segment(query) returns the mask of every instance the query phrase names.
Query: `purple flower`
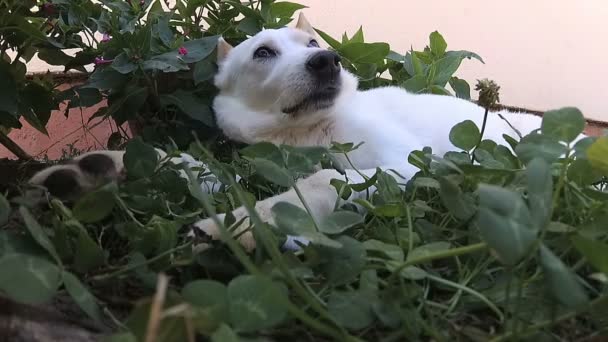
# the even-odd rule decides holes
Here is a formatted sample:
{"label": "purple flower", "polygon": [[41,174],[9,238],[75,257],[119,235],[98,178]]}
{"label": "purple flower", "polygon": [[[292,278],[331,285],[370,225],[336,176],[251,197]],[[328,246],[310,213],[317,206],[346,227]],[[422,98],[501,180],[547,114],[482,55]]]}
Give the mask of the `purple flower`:
{"label": "purple flower", "polygon": [[113,60],[109,60],[105,59],[102,57],[96,57],[94,61],[94,64],[97,65],[103,65],[110,64],[114,61]]}
{"label": "purple flower", "polygon": [[102,38],[101,42],[105,43],[110,41],[111,40],[111,36],[107,33],[104,33]]}
{"label": "purple flower", "polygon": [[184,47],[180,47],[178,50],[178,53],[181,55],[186,55],[188,54],[188,50]]}

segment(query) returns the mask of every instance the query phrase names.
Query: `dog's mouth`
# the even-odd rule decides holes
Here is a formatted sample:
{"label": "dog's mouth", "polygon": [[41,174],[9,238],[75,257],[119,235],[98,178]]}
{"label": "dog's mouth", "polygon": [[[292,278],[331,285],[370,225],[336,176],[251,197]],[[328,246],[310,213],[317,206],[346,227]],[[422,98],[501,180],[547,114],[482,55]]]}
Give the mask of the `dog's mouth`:
{"label": "dog's mouth", "polygon": [[311,111],[325,109],[331,107],[339,94],[340,90],[340,84],[333,84],[331,85],[327,85],[320,89],[317,89],[295,105],[285,108],[282,111],[286,114],[292,115],[299,112],[306,110]]}

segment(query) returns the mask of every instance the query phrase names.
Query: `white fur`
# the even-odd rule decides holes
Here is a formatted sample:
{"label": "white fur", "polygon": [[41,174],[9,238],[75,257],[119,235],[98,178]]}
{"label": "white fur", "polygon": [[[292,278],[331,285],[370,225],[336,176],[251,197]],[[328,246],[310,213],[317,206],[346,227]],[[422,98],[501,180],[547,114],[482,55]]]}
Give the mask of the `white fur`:
{"label": "white fur", "polygon": [[[449,132],[454,125],[465,120],[472,120],[480,127],[485,110],[471,102],[448,96],[411,94],[398,87],[387,87],[365,91],[357,91],[357,78],[343,69],[341,74],[342,86],[341,93],[330,108],[311,110],[286,115],[282,110],[300,100],[314,90],[304,66],[307,58],[321,49],[306,47],[309,40],[314,38],[310,26],[264,31],[231,49],[221,61],[216,83],[221,92],[213,102],[218,124],[229,138],[247,143],[268,142],[298,146],[328,146],[333,142],[365,142],[360,148],[349,155],[354,167],[371,176],[377,167],[395,169],[409,179],[417,170],[407,163],[408,153],[429,145],[437,156],[456,148],[449,142]],[[344,177],[332,170],[323,170],[297,183],[317,220],[331,212],[338,197],[335,190],[329,183],[331,179]],[[277,203],[283,201],[302,206],[294,191],[289,191],[257,203],[256,210],[263,220],[272,222],[271,208]],[[525,135],[541,126],[541,118],[531,115],[502,112],[513,126]],[[515,136],[515,131],[493,112],[489,119],[484,137],[503,143],[502,133]],[[279,55],[270,62],[258,63],[251,58],[259,46],[268,46],[278,49]],[[200,229],[217,238],[220,234],[210,218],[196,224]],[[247,249],[252,249],[255,245],[252,235],[246,232],[240,240]],[[347,169],[347,176],[356,182],[364,180],[357,172]],[[248,215],[243,207],[233,212],[238,220]],[[250,224],[246,221],[239,229],[244,229]]]}

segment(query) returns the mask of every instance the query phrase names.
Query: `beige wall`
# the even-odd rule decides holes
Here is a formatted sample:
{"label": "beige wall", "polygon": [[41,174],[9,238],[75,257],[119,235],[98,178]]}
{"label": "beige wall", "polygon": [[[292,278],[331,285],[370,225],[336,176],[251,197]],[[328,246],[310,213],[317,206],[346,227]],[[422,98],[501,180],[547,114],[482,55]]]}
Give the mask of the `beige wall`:
{"label": "beige wall", "polygon": [[397,52],[405,52],[411,45],[420,50],[428,43],[428,34],[435,30],[441,32],[448,43],[448,49],[467,49],[478,53],[485,59],[486,65],[473,61],[465,61],[458,74],[473,84],[477,78],[492,78],[502,86],[501,99],[504,104],[543,110],[564,106],[578,106],[587,117],[608,121],[608,87],[604,84],[608,78],[608,64],[605,60],[608,50],[608,0],[374,0],[303,0],[298,1],[309,6],[304,12],[313,25],[335,36],[345,31],[352,33],[362,24],[366,35],[366,41],[388,41]]}

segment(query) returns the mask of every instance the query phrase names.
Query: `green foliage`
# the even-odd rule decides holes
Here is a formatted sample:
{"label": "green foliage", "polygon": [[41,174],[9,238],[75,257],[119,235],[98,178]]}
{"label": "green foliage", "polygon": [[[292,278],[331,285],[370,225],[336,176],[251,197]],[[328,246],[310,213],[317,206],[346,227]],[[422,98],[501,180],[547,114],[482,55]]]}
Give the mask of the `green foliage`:
{"label": "green foliage", "polygon": [[[0,87],[0,125],[9,128],[21,127],[18,120],[21,116],[43,133],[51,112],[62,102],[67,102],[66,114],[70,108],[95,106],[105,98],[107,105],[99,109],[94,116],[113,119],[117,124],[129,122],[134,132],[145,140],[164,144],[174,143],[185,149],[192,140],[191,131],[195,131],[209,143],[224,144],[224,139],[216,129],[210,105],[216,93],[212,80],[217,69],[215,51],[217,39],[220,35],[233,45],[266,28],[279,28],[291,23],[294,12],[306,6],[292,2],[271,0],[246,2],[211,0],[207,1],[179,0],[170,6],[159,0],[132,1],[118,0],[97,1],[87,0],[70,1],[52,0],[48,1],[10,1],[0,4],[1,13],[13,13],[0,16],[0,78],[6,80]],[[391,51],[389,44],[382,42],[366,43],[362,27],[349,38],[345,33],[339,42],[320,30],[319,35],[343,57],[343,66],[360,77],[362,89],[392,84],[416,93],[452,94],[447,88],[448,83],[456,96],[470,100],[470,88],[467,82],[454,76],[462,60],[474,58],[484,62],[477,54],[466,51],[447,51],[447,44],[440,33],[432,32],[428,46],[422,51],[411,51],[402,55]],[[25,64],[37,53],[44,62],[70,70],[86,71],[85,66],[96,65],[87,83],[60,92],[53,88],[52,76],[26,77]],[[111,140],[112,146],[124,144],[127,138],[117,131]],[[65,49],[78,49],[75,55],[66,54]],[[16,56],[9,57],[8,51],[17,52]]]}
{"label": "green foliage", "polygon": [[[430,93],[444,95],[453,95],[447,88],[448,83],[457,97],[470,100],[470,87],[467,82],[454,76],[455,73],[464,59],[474,58],[483,63],[481,57],[474,53],[467,51],[447,51],[447,44],[442,35],[436,31],[432,33],[429,38],[430,43],[421,51],[412,50],[403,55],[391,50],[387,43],[370,43],[364,42],[364,35],[361,27],[351,38],[344,34],[340,42],[321,30],[317,30],[318,34],[327,42],[329,46],[341,55],[344,67],[358,76],[362,88],[370,88],[389,85],[400,86],[414,93]],[[390,78],[384,77],[386,72],[390,74]]]}
{"label": "green foliage", "polygon": [[[206,250],[193,249],[188,226],[206,214],[198,200],[206,200],[216,212],[227,212],[280,192],[314,170],[315,165],[335,166],[336,156],[358,148],[353,143],[335,144],[330,148],[279,146],[263,143],[248,146],[225,162],[214,159],[198,142],[186,152],[204,161],[209,167],[193,170],[194,181],[223,179],[219,192],[205,196],[193,195],[197,185],[178,176],[180,167],[159,160],[153,148],[138,138],[129,143],[124,159],[128,177],[121,185],[109,184],[81,198],[69,208],[54,199],[40,216],[21,206],[18,220],[3,220],[5,226],[25,232],[0,231],[0,264],[9,272],[0,277],[0,292],[16,300],[31,303],[45,303],[65,289],[82,311],[97,321],[107,321],[96,295],[134,285],[141,290],[136,295],[120,290],[118,295],[143,304],[134,307],[125,324],[130,331],[113,339],[143,338],[150,315],[150,300],[159,272],[172,274],[170,290],[167,294],[157,339],[165,341],[185,340],[189,330],[214,340],[237,340],[248,337],[296,338],[311,333],[311,339],[368,340],[397,335],[409,340],[466,337],[470,333],[453,331],[453,322],[466,315],[480,321],[474,333],[486,340],[528,335],[546,329],[561,335],[561,326],[575,318],[580,337],[606,327],[593,313],[608,296],[605,289],[608,232],[604,228],[608,213],[605,178],[601,177],[607,154],[601,155],[604,139],[584,139],[574,144],[570,140],[580,133],[580,112],[568,108],[547,113],[540,130],[518,140],[512,140],[517,155],[500,142],[482,138],[476,126],[466,122],[454,126],[451,137],[457,151],[434,157],[429,147],[410,153],[408,160],[421,171],[411,180],[404,181],[388,170],[381,170],[364,182],[356,185],[341,177],[331,182],[338,193],[358,191],[366,195],[355,201],[359,206],[337,204],[334,212],[318,222],[302,207],[280,202],[271,209],[275,224],[252,227],[259,248],[249,256],[234,247],[239,245],[198,238],[194,241],[209,243]],[[278,250],[286,234],[305,237],[311,242],[296,253]],[[3,217],[11,217],[9,201],[1,206]],[[582,171],[595,175],[592,182],[581,176]],[[225,221],[228,229],[236,220],[228,215]],[[441,50],[441,41],[434,42],[435,49]]]}
{"label": "green foliage", "polygon": [[[0,14],[3,49],[17,49],[20,58],[0,61],[0,76],[9,81],[0,85],[0,120],[22,116],[33,122],[61,98],[76,106],[91,106],[106,98],[108,106],[97,113],[118,121],[143,120],[142,137],[126,143],[126,181],[97,189],[70,205],[51,199],[48,208],[33,208],[0,196],[0,293],[25,303],[48,303],[61,293],[67,293],[84,314],[115,332],[110,341],[142,341],[149,323],[154,288],[161,273],[170,275],[156,341],[185,341],[192,332],[214,341],[239,341],[247,339],[300,340],[516,340],[553,334],[565,340],[583,339],[606,329],[605,317],[597,313],[606,301],[608,195],[608,140],[589,138],[572,143],[585,127],[581,112],[571,107],[547,112],[538,131],[518,140],[505,136],[507,142],[484,140],[478,127],[467,120],[455,126],[449,136],[456,149],[439,157],[423,145],[406,160],[421,171],[412,179],[402,179],[389,170],[380,170],[359,185],[341,177],[330,182],[343,199],[358,191],[364,195],[354,203],[336,203],[334,212],[318,222],[302,207],[280,202],[271,209],[275,224],[260,225],[251,217],[258,250],[246,255],[234,241],[209,241],[206,236],[189,236],[191,224],[213,211],[223,213],[279,193],[320,166],[342,169],[337,157],[358,148],[353,142],[335,143],[331,148],[278,146],[266,142],[249,146],[226,157],[216,145],[212,155],[199,143],[190,144],[190,128],[214,133],[210,106],[215,91],[210,83],[216,69],[214,51],[218,34],[235,44],[262,29],[285,26],[302,5],[290,2],[178,0],[169,11],[161,1],[50,1],[52,11],[35,14],[17,2],[0,2],[29,19]],[[470,85],[454,76],[463,59],[482,58],[468,51],[451,51],[439,32],[431,33],[428,48],[399,55],[385,43],[367,43],[362,29],[336,40],[319,30],[321,37],[344,58],[344,66],[358,75],[364,88],[395,84],[417,93],[449,94],[448,83],[457,97],[470,98]],[[48,62],[78,70],[100,56],[113,62],[99,64],[87,83],[60,94],[39,91],[45,82],[24,78],[23,62],[35,51]],[[200,159],[209,167],[195,169],[190,183],[179,176],[180,167],[163,161],[147,141],[164,141],[173,136],[178,148]],[[299,235],[311,241],[299,253],[279,250],[286,235]],[[197,181],[222,182],[217,193],[201,196]],[[109,33],[112,40],[90,45],[91,32]],[[61,51],[67,47],[83,49],[72,58]],[[231,229],[236,219],[227,214],[224,228]],[[193,248],[193,241],[207,244],[204,250]],[[52,28],[40,30],[38,24],[53,22]],[[127,319],[124,303],[134,303]],[[121,299],[117,308],[110,299]],[[21,111],[23,101],[31,110]]]}

